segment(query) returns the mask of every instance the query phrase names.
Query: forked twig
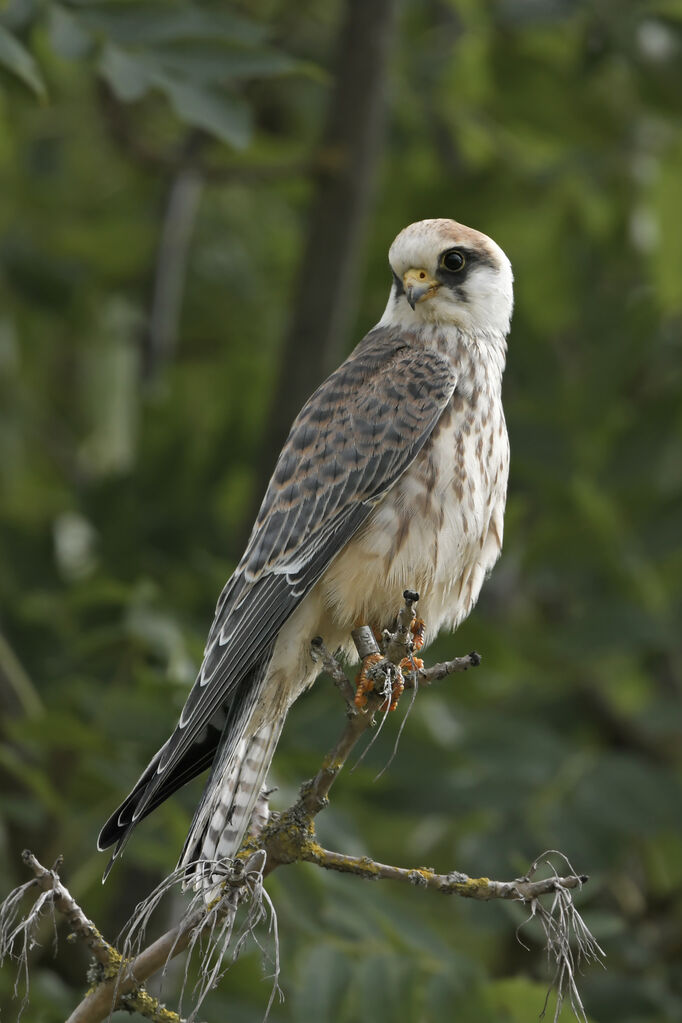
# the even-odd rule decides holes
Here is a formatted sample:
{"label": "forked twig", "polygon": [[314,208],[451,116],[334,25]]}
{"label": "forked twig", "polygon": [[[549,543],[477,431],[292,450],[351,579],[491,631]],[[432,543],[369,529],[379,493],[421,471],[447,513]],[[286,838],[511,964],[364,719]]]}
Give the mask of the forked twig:
{"label": "forked twig", "polygon": [[[22,855],[34,878],[11,893],[0,906],[0,961],[9,955],[19,960],[15,994],[23,978],[24,991],[22,1009],[28,1001],[28,956],[38,922],[48,909],[64,915],[74,935],[88,946],[95,960],[94,985],[66,1023],[101,1023],[119,1006],[161,1023],[183,1023],[179,1014],[165,1008],[145,991],[142,983],[156,972],[164,973],[170,961],[185,950],[200,955],[199,979],[193,990],[193,1008],[186,1023],[192,1023],[209,990],[218,984],[230,962],[235,960],[248,936],[267,920],[274,937],[273,985],[267,1011],[278,993],[279,959],[276,915],[262,880],[278,866],[301,861],[364,878],[391,880],[475,900],[505,899],[523,902],[542,928],[557,995],[556,1022],[566,996],[577,1019],[587,1023],[576,980],[581,962],[602,961],[604,954],[574,906],[572,894],[589,880],[573,871],[565,856],[557,852],[570,872],[560,877],[546,852],[532,864],[526,876],[508,882],[472,877],[457,871],[439,875],[431,867],[403,868],[324,849],[314,839],[314,817],[329,804],[329,791],[361,737],[374,725],[377,712],[388,706],[387,697],[400,662],[411,658],[414,670],[406,674],[406,685],[416,689],[480,664],[477,652],[424,669],[413,662],[412,624],[418,595],[408,590],[393,629],[384,631],[380,645],[366,626],[352,633],[361,658],[374,651],[381,655],[372,665],[372,686],[363,705],[357,707],[353,688],[341,666],[318,638],[313,643],[313,651],[342,693],[348,712],[342,733],[323,761],[316,775],[301,786],[298,800],[282,813],[269,813],[266,790],[259,800],[248,838],[236,859],[210,862],[206,875],[219,879],[210,890],[194,890],[181,921],[149,946],[143,948],[147,924],[164,896],[174,888],[187,886],[188,866],[174,871],[137,907],[123,936],[122,952],[105,940],[64,886],[55,868],[48,870],[28,851]],[[34,889],[40,893],[27,913],[22,911],[21,903]],[[541,863],[551,867],[549,878],[534,878]],[[234,926],[240,906],[245,907],[245,917],[238,932]],[[180,998],[181,1003],[187,982],[187,968]],[[542,896],[552,896],[549,906],[541,901]]]}

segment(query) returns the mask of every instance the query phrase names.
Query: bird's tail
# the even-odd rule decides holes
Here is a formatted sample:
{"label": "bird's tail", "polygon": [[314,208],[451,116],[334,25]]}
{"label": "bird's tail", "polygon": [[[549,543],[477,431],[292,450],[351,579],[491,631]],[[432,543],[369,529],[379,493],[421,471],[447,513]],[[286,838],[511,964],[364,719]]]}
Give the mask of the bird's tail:
{"label": "bird's tail", "polygon": [[263,725],[253,735],[241,739],[229,757],[217,760],[200,806],[192,824],[180,861],[180,866],[187,866],[189,875],[194,883],[206,889],[211,889],[220,878],[206,868],[206,863],[232,857],[238,852],[248,828],[274,754],[286,716],[282,715],[274,721]]}

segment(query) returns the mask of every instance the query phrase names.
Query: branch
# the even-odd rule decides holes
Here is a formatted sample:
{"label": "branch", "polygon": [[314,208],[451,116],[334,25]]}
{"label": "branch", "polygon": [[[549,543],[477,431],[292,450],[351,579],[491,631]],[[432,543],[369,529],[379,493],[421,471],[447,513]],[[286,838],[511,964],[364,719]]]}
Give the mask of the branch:
{"label": "branch", "polygon": [[[532,864],[527,875],[508,882],[472,877],[457,871],[441,875],[429,867],[404,868],[325,849],[316,841],[314,819],[328,804],[330,789],[363,734],[386,719],[390,696],[403,671],[417,688],[481,664],[476,652],[425,669],[413,655],[419,636],[415,592],[407,590],[393,629],[384,631],[379,642],[367,625],[354,630],[352,634],[363,665],[362,701],[358,697],[342,668],[318,636],[312,643],[312,652],[333,679],[346,702],[346,723],[336,743],[325,757],[316,775],[301,786],[298,800],[284,812],[268,814],[267,792],[263,793],[253,814],[250,835],[235,859],[205,864],[207,876],[221,878],[210,891],[196,890],[180,923],[142,950],[146,927],[155,909],[170,890],[187,882],[187,868],[176,869],[136,909],[121,952],[107,942],[79,907],[55,872],[44,868],[31,853],[24,852],[24,861],[36,878],[12,892],[0,907],[0,960],[20,944],[19,962],[28,989],[27,954],[35,924],[48,903],[65,916],[73,933],[87,944],[95,958],[94,985],[66,1023],[101,1023],[117,1008],[127,1008],[159,1023],[182,1023],[179,1015],[165,1008],[145,991],[141,984],[183,951],[201,949],[200,979],[192,1020],[209,989],[217,984],[226,968],[222,963],[229,946],[235,959],[244,940],[267,916],[276,931],[275,912],[263,887],[263,878],[280,866],[301,861],[366,879],[393,880],[445,894],[482,901],[511,900],[525,904],[544,930],[548,955],[555,964],[554,985],[558,990],[556,1021],[566,992],[576,1017],[587,1023],[575,979],[581,960],[600,961],[603,954],[573,905],[571,891],[581,889],[589,877],[576,874],[560,852],[571,873],[557,874],[547,852]],[[37,885],[43,893],[18,925],[19,904],[25,894]],[[233,932],[239,905],[247,906],[246,922],[234,943]],[[534,879],[541,862],[551,867],[551,877]],[[271,1002],[277,990],[278,962],[276,958]],[[553,896],[549,909],[540,900],[542,896]],[[406,661],[414,667],[407,673]]]}
{"label": "branch", "polygon": [[87,945],[97,962],[108,967],[115,950],[107,943],[93,923],[84,913],[67,888],[61,881],[57,872],[62,863],[61,856],[51,870],[46,869],[29,850],[24,850],[22,854],[23,863],[36,875],[34,883],[45,893],[51,896],[52,903],[64,916],[73,934]]}
{"label": "branch", "polygon": [[311,843],[302,856],[305,861],[314,863],[323,868],[351,874],[373,880],[394,880],[437,891],[442,894],[455,895],[480,901],[489,901],[496,899],[530,902],[543,895],[556,893],[560,889],[578,889],[589,880],[587,875],[576,876],[554,877],[533,881],[526,877],[510,881],[496,881],[485,878],[471,878],[467,875],[457,871],[447,874],[436,874],[431,867],[403,868],[379,863],[366,856],[358,857],[346,855],[324,849],[315,843]]}
{"label": "branch", "polygon": [[324,670],[332,679],[346,701],[350,713],[355,714],[355,693],[343,669],[327,649],[322,638],[318,636],[311,641],[311,653],[314,660],[320,660]]}
{"label": "branch", "polygon": [[[429,668],[422,668],[418,670],[417,675],[419,686],[428,686],[433,682],[440,681],[454,673],[465,671],[470,667],[478,667],[481,662],[481,656],[473,650],[470,654],[437,664]],[[406,681],[406,688],[412,684],[408,681]]]}
{"label": "branch", "polygon": [[[206,907],[202,892],[193,898],[181,921],[138,954],[130,954],[142,941],[146,925],[153,911],[167,892],[186,878],[185,868],[175,871],[136,909],[122,953],[113,950],[117,960],[116,968],[107,970],[68,1019],[66,1023],[101,1023],[118,1007],[134,1010],[157,1023],[182,1023],[179,1015],[168,1010],[142,988],[143,982],[160,971],[164,971],[170,961],[189,948],[193,949],[202,936],[215,930],[216,922],[220,920],[223,933],[229,940],[243,889],[253,889],[255,879],[257,885],[262,877],[263,852],[256,852],[245,861],[239,861],[226,869],[224,864],[215,864],[216,869],[223,868],[223,898]],[[215,978],[209,977],[204,991],[199,994],[197,1008]]]}

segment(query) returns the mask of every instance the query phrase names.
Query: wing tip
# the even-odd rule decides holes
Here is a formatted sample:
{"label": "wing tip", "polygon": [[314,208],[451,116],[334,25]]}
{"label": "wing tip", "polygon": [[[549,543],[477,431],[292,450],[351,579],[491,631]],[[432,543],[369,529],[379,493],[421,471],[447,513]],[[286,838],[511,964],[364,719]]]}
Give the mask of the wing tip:
{"label": "wing tip", "polygon": [[102,885],[104,885],[113,867],[116,860],[116,852],[111,857],[107,865],[104,870],[102,877]]}
{"label": "wing tip", "polygon": [[116,861],[122,852],[133,829],[133,825],[129,824],[121,825],[118,821],[116,814],[103,827],[97,839],[97,848],[101,853],[115,844],[115,847],[102,876],[102,884],[105,883]]}

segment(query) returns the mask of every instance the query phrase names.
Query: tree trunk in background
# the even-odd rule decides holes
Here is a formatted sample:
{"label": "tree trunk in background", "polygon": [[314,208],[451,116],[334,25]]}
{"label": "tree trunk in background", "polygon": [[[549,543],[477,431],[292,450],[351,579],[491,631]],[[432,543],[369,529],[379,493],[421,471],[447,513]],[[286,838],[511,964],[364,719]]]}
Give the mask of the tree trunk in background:
{"label": "tree trunk in background", "polygon": [[261,500],[276,459],[295,414],[324,377],[342,360],[347,329],[355,306],[357,275],[375,174],[382,148],[385,85],[396,0],[346,0],[338,45],[335,80],[322,139],[314,165],[319,168],[309,214],[307,232],[295,290],[292,313],[286,335],[269,418],[258,463],[259,473],[254,494],[254,513]]}

